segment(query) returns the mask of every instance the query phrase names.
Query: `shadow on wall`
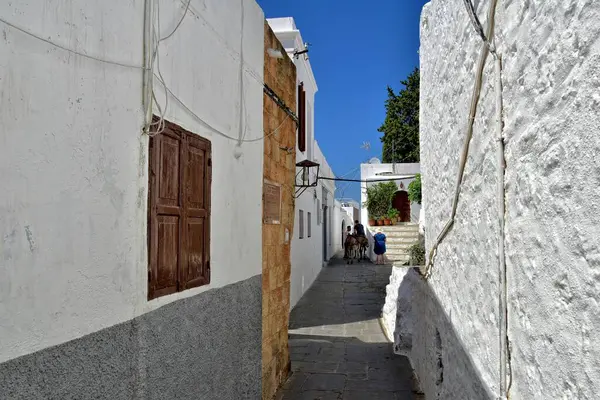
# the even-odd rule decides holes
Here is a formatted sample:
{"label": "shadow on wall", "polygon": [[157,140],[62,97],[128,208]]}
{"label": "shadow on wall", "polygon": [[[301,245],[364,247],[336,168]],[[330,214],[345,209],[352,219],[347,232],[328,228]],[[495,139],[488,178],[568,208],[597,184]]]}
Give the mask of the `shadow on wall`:
{"label": "shadow on wall", "polygon": [[404,277],[399,287],[396,323],[394,335],[394,352],[409,357],[419,381],[420,387],[427,399],[450,399],[481,400],[494,398],[479,374],[456,331],[429,283],[423,280],[416,268],[411,268]]}

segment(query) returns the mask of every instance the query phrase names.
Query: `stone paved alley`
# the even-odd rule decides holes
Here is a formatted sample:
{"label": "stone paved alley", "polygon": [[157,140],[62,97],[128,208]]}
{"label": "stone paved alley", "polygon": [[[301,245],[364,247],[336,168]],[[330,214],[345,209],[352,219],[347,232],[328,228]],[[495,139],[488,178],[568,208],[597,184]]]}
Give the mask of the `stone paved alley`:
{"label": "stone paved alley", "polygon": [[328,400],[332,399],[357,400],[401,400],[418,399],[412,391],[412,371],[407,357],[393,355],[392,344],[386,340],[378,321],[385,298],[385,289],[390,277],[391,267],[370,264],[346,265],[341,259],[334,259],[329,267],[324,268],[313,285],[305,294],[291,313],[290,326],[290,346],[292,365],[292,375],[276,396],[277,400]]}

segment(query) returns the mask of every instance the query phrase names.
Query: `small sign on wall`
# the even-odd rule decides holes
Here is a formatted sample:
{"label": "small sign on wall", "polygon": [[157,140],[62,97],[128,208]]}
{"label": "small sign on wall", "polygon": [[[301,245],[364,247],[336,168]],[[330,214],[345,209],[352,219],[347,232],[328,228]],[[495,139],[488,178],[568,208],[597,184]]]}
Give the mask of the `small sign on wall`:
{"label": "small sign on wall", "polygon": [[281,224],[281,185],[264,180],[263,187],[263,224]]}

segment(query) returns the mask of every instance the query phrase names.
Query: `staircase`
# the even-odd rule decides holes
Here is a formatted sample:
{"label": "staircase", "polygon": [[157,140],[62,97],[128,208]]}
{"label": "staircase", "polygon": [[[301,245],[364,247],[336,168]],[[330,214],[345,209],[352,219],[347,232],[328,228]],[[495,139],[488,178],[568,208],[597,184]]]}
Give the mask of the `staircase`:
{"label": "staircase", "polygon": [[386,255],[387,261],[395,266],[400,266],[409,261],[409,248],[418,242],[419,236],[419,225],[415,223],[399,223],[401,224],[391,226],[369,227],[373,236],[379,227],[386,236]]}

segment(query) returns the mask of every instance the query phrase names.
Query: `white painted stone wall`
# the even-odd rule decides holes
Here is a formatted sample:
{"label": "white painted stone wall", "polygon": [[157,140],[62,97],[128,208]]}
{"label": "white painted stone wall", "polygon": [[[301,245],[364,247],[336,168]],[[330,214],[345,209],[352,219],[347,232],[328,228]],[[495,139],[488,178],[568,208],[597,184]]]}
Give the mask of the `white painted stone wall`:
{"label": "white painted stone wall", "polygon": [[332,228],[332,252],[334,255],[339,252],[343,251],[343,244],[345,240],[346,236],[346,230],[348,226],[352,227],[354,224],[353,215],[348,211],[353,209],[350,207],[342,207],[341,201],[335,200],[334,205],[334,222]]}
{"label": "white painted stone wall", "polygon": [[[386,173],[394,173],[396,177],[409,176],[413,176],[421,172],[420,163],[376,164],[363,163],[361,166],[361,181],[385,179],[387,177],[379,174]],[[367,227],[368,224],[368,212],[364,205],[367,199],[367,188],[380,182],[377,181],[373,182],[361,182],[360,222]],[[411,203],[411,222],[418,222],[421,206],[416,203]],[[402,183],[404,190],[408,191],[408,186],[415,178],[394,179],[399,188]]]}
{"label": "white painted stone wall", "polygon": [[[335,185],[333,181],[320,181],[316,187],[308,189],[295,200],[295,220],[291,251],[292,266],[290,282],[290,303],[293,308],[304,293],[312,284],[320,272],[325,260],[329,259],[334,253],[333,235],[335,231],[334,220],[335,211],[334,207]],[[267,19],[269,25],[286,50],[287,54],[293,61],[296,67],[298,84],[303,82],[306,93],[307,111],[306,150],[303,152],[296,148],[296,162],[307,159],[320,163],[320,176],[333,177],[333,173],[315,139],[314,123],[315,111],[315,96],[318,90],[315,78],[310,63],[309,57],[301,56],[297,58],[293,57],[293,51],[304,48],[304,41],[299,30],[296,26],[294,19],[290,17]],[[318,219],[318,214],[323,215],[322,209],[324,205],[328,206],[327,242],[325,250],[323,243],[323,218]],[[299,213],[302,209],[304,216],[304,238],[299,239]],[[311,238],[307,234],[307,219],[310,211],[312,221]],[[328,191],[328,198],[326,204],[323,203],[323,187]]]}
{"label": "white painted stone wall", "polygon": [[[142,93],[142,70],[99,62],[66,52],[0,23],[0,174],[2,186],[0,198],[0,362],[58,344],[119,323],[175,300],[261,274],[261,212],[263,142],[243,144],[241,159],[233,158],[235,143],[211,132],[170,99],[166,116],[170,120],[212,141],[213,165],[211,244],[212,284],[147,302],[147,137],[140,135],[143,124]],[[203,119],[233,136],[237,136],[240,104],[239,77],[241,2],[234,0],[207,3],[193,0],[188,14],[177,32],[160,46],[161,70],[170,89]],[[140,66],[143,60],[144,1],[126,2],[48,1],[34,2],[0,2],[0,16],[31,33],[95,57]],[[254,0],[244,2],[244,30],[246,139],[262,136],[262,94],[264,15]],[[182,14],[184,6],[178,2],[160,0],[162,37],[172,30]],[[157,96],[162,105],[165,99],[157,83]]]}
{"label": "white painted stone wall", "polygon": [[[503,60],[504,133],[506,140],[506,249],[507,253],[509,338],[512,350],[512,399],[596,399],[600,390],[600,315],[597,302],[600,260],[600,114],[600,2],[577,0],[499,0],[496,16],[496,43]],[[496,143],[494,139],[494,114],[493,65],[490,57],[485,68],[482,90],[454,228],[440,247],[432,277],[426,285],[416,281],[413,297],[414,326],[411,358],[427,397],[477,399],[497,396],[499,385],[499,333],[496,180]],[[421,18],[421,160],[426,227],[426,247],[430,248],[449,216],[475,73],[475,66],[481,43],[470,24],[462,2],[433,0],[424,7]],[[490,0],[475,1],[479,17],[485,25]],[[438,354],[444,369],[444,380],[439,384]]]}
{"label": "white painted stone wall", "polygon": [[[335,185],[333,181],[320,180],[316,187],[307,189],[305,193],[298,197],[295,201],[295,213],[294,234],[292,239],[291,254],[290,303],[293,308],[305,292],[312,284],[320,272],[325,262],[335,253],[334,246],[334,236],[338,231],[335,222],[335,216],[336,212],[334,207]],[[333,173],[315,140],[312,145],[315,156],[315,161],[321,164],[321,170],[320,175],[332,177]],[[328,205],[327,248],[323,246],[324,220],[325,216],[322,209],[324,205]],[[304,237],[299,239],[299,210],[303,210],[304,218]],[[308,212],[311,212],[312,226],[311,236],[308,237]],[[323,187],[328,191],[327,202],[323,198]]]}

